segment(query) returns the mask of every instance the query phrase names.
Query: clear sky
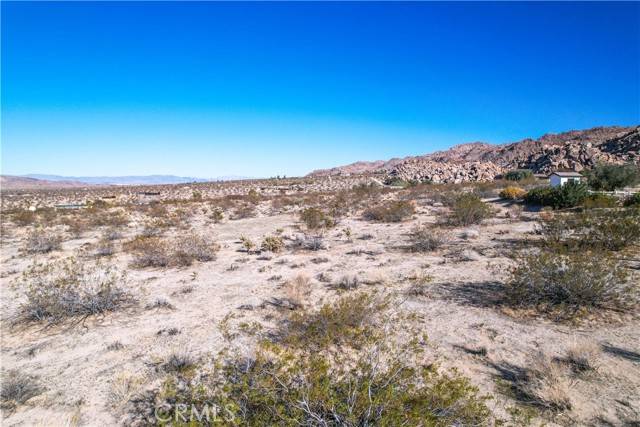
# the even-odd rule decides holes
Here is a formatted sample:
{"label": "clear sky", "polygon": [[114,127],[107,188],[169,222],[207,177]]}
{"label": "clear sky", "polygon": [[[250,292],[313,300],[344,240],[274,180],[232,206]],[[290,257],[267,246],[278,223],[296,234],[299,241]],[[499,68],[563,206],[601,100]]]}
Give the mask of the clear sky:
{"label": "clear sky", "polygon": [[120,175],[167,174],[207,177],[235,174],[248,176],[301,175],[314,169],[352,162],[426,153],[456,144],[478,140],[501,143],[553,132],[604,125],[631,125],[640,123],[640,3],[332,3],[10,2],[2,1],[2,174]]}

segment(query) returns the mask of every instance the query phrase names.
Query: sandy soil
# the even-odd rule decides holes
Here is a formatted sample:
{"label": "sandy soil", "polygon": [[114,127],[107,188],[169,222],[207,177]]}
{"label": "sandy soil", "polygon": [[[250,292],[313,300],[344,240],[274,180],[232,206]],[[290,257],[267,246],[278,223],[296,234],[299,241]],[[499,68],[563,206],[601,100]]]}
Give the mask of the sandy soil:
{"label": "sandy soil", "polygon": [[[418,223],[434,223],[446,208],[423,203],[412,220],[397,224],[372,223],[353,215],[325,234],[326,250],[293,252],[290,248],[279,254],[247,254],[241,250],[241,234],[257,242],[280,229],[285,237],[300,234],[298,217],[288,213],[212,223],[197,215],[189,221],[195,233],[212,238],[220,245],[216,260],[184,268],[130,269],[130,255],[119,250],[108,262],[128,272],[128,286],[141,302],[135,307],[73,325],[67,324],[46,328],[41,325],[11,325],[11,319],[21,301],[21,291],[12,284],[30,263],[68,257],[98,238],[100,230],[89,231],[80,238],[67,237],[61,249],[44,255],[26,255],[20,251],[26,230],[15,227],[6,230],[1,259],[2,370],[15,369],[38,377],[45,390],[13,411],[4,411],[2,425],[113,425],[122,421],[123,414],[109,402],[116,380],[124,374],[140,378],[147,385],[160,379],[155,365],[166,355],[177,350],[190,352],[197,356],[212,354],[227,344],[218,325],[227,315],[234,314],[233,323],[258,321],[268,325],[271,317],[277,315],[277,308],[262,304],[275,296],[283,296],[283,282],[301,273],[311,277],[310,305],[318,305],[338,292],[316,279],[321,272],[336,280],[347,274],[377,283],[362,286],[400,293],[411,286],[410,276],[419,270],[433,276],[426,295],[405,298],[401,309],[416,313],[415,323],[427,333],[444,367],[456,367],[485,392],[495,397],[489,404],[498,416],[508,418],[508,409],[516,404],[512,397],[500,392],[500,379],[528,365],[531,356],[541,351],[551,357],[563,357],[569,347],[577,342],[591,342],[601,346],[601,367],[595,376],[571,379],[572,410],[563,416],[538,418],[535,423],[571,425],[639,425],[640,416],[640,322],[629,317],[575,326],[538,318],[513,317],[495,304],[504,278],[498,267],[510,264],[506,255],[513,250],[515,240],[526,238],[536,225],[534,212],[516,221],[504,217],[505,206],[494,204],[502,213],[471,230],[450,229],[451,240],[443,249],[427,254],[406,253],[400,246],[406,242],[406,233]],[[141,225],[135,222],[124,228],[123,241],[138,233]],[[159,298],[167,299],[174,308],[145,308]],[[185,231],[172,229],[166,236],[179,235]],[[350,240],[343,231],[346,227],[352,231]],[[108,348],[117,341],[123,348]],[[165,332],[176,327],[175,336]],[[328,258],[319,264],[317,258]]]}

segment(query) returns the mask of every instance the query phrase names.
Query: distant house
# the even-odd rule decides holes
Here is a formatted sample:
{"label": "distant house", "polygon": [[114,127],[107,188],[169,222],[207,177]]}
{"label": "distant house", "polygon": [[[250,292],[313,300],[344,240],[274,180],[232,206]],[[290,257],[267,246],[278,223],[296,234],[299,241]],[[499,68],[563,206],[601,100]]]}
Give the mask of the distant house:
{"label": "distant house", "polygon": [[577,172],[573,171],[567,172],[554,172],[548,176],[552,187],[557,187],[562,186],[569,182],[581,182],[584,178],[584,176]]}

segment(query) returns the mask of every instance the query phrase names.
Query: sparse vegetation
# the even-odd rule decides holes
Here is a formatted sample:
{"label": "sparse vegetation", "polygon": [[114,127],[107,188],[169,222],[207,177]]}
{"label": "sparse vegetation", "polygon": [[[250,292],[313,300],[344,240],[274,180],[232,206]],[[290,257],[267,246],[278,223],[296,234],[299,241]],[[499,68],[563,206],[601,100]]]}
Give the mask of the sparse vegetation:
{"label": "sparse vegetation", "polygon": [[2,371],[2,376],[0,388],[1,407],[4,409],[12,409],[24,403],[31,398],[38,395],[42,392],[42,388],[39,384],[37,378],[17,370]]}
{"label": "sparse vegetation", "polygon": [[466,226],[480,223],[485,219],[490,217],[493,213],[493,209],[479,198],[480,197],[472,193],[463,193],[456,198],[451,209],[451,213],[448,221],[453,225]]}
{"label": "sparse vegetation", "polygon": [[335,221],[331,218],[323,211],[319,208],[311,207],[312,208],[307,208],[301,211],[300,215],[300,219],[305,225],[308,230],[316,230],[326,228],[330,228],[335,225]]}
{"label": "sparse vegetation", "polygon": [[28,321],[45,322],[49,324],[55,324],[71,318],[82,319],[90,316],[118,310],[131,305],[134,301],[133,297],[125,290],[127,283],[126,277],[114,268],[80,262],[74,258],[70,258],[45,265],[34,265],[25,271],[18,283],[24,291],[25,301],[20,305],[18,321]]}
{"label": "sparse vegetation", "polygon": [[506,289],[508,301],[514,306],[534,308],[542,312],[549,313],[558,318],[565,319],[575,318],[593,309],[628,310],[638,305],[638,285],[619,261],[600,253],[577,252],[563,255],[559,253],[542,252],[523,256],[517,259],[518,264],[513,270]]}
{"label": "sparse vegetation", "polygon": [[378,206],[369,208],[364,211],[363,216],[365,219],[379,222],[401,222],[411,217],[415,212],[414,202],[402,200],[400,201],[390,201]]}
{"label": "sparse vegetation", "polygon": [[430,252],[438,249],[447,243],[450,239],[449,235],[445,232],[426,225],[414,227],[409,234],[409,241],[410,239],[409,249],[414,252]]}
{"label": "sparse vegetation", "polygon": [[60,248],[61,240],[60,236],[54,234],[54,232],[41,229],[35,229],[27,235],[24,250],[29,253],[47,253]]}

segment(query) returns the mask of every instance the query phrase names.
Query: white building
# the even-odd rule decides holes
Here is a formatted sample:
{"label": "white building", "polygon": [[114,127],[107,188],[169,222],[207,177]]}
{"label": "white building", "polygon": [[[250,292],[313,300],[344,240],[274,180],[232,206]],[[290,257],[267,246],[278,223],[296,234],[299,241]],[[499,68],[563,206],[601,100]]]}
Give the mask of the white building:
{"label": "white building", "polygon": [[572,171],[570,172],[555,172],[550,175],[549,176],[550,183],[552,187],[556,187],[561,186],[569,182],[580,182],[585,178],[581,174],[577,172]]}

